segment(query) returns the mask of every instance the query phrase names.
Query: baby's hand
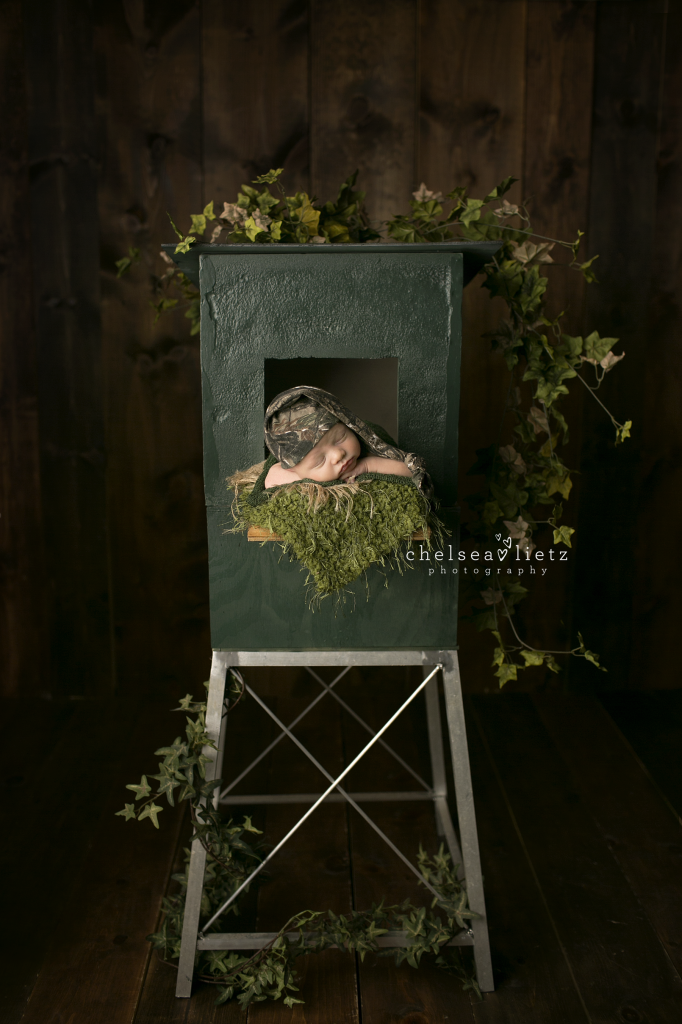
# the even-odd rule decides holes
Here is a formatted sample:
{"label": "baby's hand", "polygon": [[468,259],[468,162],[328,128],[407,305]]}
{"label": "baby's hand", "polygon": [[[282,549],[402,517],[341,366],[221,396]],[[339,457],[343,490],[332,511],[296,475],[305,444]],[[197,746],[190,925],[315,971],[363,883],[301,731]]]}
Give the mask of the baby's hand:
{"label": "baby's hand", "polygon": [[343,473],[341,479],[346,482],[354,480],[358,476],[367,471],[367,458],[363,458],[356,462],[354,466]]}
{"label": "baby's hand", "polygon": [[360,459],[353,468],[341,476],[344,481],[353,480],[362,474],[370,472],[404,476],[409,477],[412,475],[405,463],[396,460],[374,456],[370,456]]}

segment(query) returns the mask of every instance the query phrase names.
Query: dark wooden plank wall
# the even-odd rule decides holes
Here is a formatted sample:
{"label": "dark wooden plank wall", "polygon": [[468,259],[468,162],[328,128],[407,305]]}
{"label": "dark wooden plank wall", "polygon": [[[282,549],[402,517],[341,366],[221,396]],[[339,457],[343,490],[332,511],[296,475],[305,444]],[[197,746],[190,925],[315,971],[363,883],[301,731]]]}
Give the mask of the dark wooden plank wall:
{"label": "dark wooden plank wall", "polygon": [[28,155],[33,307],[36,337],[42,528],[45,548],[45,594],[48,616],[48,652],[55,682],[72,694],[91,696],[111,692],[114,685],[108,531],[105,427],[104,423],[97,199],[99,176],[95,115],[92,7],[81,0],[39,1],[24,6],[25,71],[28,87]]}
{"label": "dark wooden plank wall", "polygon": [[0,72],[5,103],[4,126],[0,138],[0,648],[2,652],[3,686],[11,691],[21,686],[30,692],[40,688],[45,645],[43,641],[45,619],[43,614],[44,570],[40,508],[40,484],[35,342],[32,305],[28,293],[31,279],[27,118],[27,103],[22,36],[22,10],[20,0],[0,6]]}
{"label": "dark wooden plank wall", "polygon": [[[149,303],[149,276],[160,271],[159,243],[171,237],[166,211],[182,224],[210,198],[233,200],[237,185],[273,165],[285,166],[287,187],[330,197],[346,174],[359,167],[373,217],[383,219],[404,208],[420,180],[442,191],[462,183],[481,194],[508,173],[520,178],[512,197],[529,197],[538,228],[566,238],[585,228],[588,252],[599,254],[600,287],[585,290],[578,277],[552,267],[553,310],[565,309],[569,333],[588,328],[622,336],[627,357],[604,383],[603,396],[618,419],[635,419],[632,442],[614,450],[609,425],[587,394],[572,395],[569,461],[581,469],[566,518],[580,529],[568,572],[535,586],[518,623],[531,643],[563,647],[579,627],[610,668],[608,677],[573,663],[566,677],[580,688],[676,686],[673,638],[680,600],[673,532],[681,485],[680,466],[680,14],[660,1],[506,0],[250,0],[239,5],[210,0],[6,1],[1,7],[8,60],[2,64],[12,128],[3,135],[4,220],[0,355],[3,495],[0,626],[4,691],[105,694],[114,687],[167,693],[194,688],[207,674],[209,650],[205,534],[202,499],[198,348],[181,313],[156,324]],[[481,337],[501,312],[475,284],[466,293],[461,464],[466,469],[476,449],[497,437],[509,377]],[[466,687],[494,690],[488,638],[462,630]],[[113,263],[132,244],[142,249],[142,264],[132,276],[117,281]],[[542,684],[538,671],[518,686]],[[464,498],[477,483],[463,476]]]}

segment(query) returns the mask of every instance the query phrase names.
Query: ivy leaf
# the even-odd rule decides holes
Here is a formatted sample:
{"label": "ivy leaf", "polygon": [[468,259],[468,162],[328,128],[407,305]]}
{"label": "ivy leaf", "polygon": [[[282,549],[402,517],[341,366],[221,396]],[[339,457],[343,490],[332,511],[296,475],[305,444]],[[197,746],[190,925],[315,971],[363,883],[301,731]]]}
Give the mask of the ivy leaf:
{"label": "ivy leaf", "polygon": [[512,258],[523,264],[529,264],[534,262],[541,263],[552,263],[553,259],[549,254],[556,244],[547,242],[535,244],[528,240],[520,244],[513,243]]}
{"label": "ivy leaf", "polygon": [[392,223],[389,227],[389,233],[392,238],[399,242],[412,243],[418,241],[415,229],[407,223]]}
{"label": "ivy leaf", "polygon": [[540,455],[546,458],[550,458],[556,451],[558,439],[558,433],[549,438],[548,439],[540,450]]}
{"label": "ivy leaf", "polygon": [[160,806],[152,802],[144,807],[141,812],[138,819],[140,821],[146,818],[150,818],[153,824],[157,829],[159,828],[158,819],[158,814],[164,809]]}
{"label": "ivy leaf", "polygon": [[524,520],[520,514],[515,521],[503,520],[504,524],[508,531],[512,539],[521,540],[526,536],[526,532],[529,528],[529,523]]}
{"label": "ivy leaf", "polygon": [[227,986],[218,989],[218,993],[219,993],[214,1005],[218,1006],[226,1003],[233,997],[235,989],[234,986]]}
{"label": "ivy leaf", "polygon": [[632,425],[632,420],[627,420],[624,425],[617,428],[616,444],[622,443],[626,439],[630,437],[630,432]]}
{"label": "ivy leaf", "polygon": [[513,681],[517,680],[517,670],[518,666],[506,663],[499,666],[495,674],[500,679],[500,689],[509,681]]}
{"label": "ivy leaf", "polygon": [[417,190],[412,193],[414,200],[420,203],[424,203],[430,200],[437,202],[442,201],[443,198],[442,193],[429,190],[423,181]]}
{"label": "ivy leaf", "polygon": [[172,745],[160,748],[155,751],[155,756],[163,756],[165,765],[171,768],[175,768],[179,765],[180,759],[186,756],[188,752],[187,744],[182,741],[182,737],[176,737]]}
{"label": "ivy leaf", "polygon": [[214,212],[214,203],[212,199],[205,207],[203,211],[203,215],[205,219],[211,221],[217,218]]}
{"label": "ivy leaf", "polygon": [[565,354],[574,362],[579,361],[583,348],[583,338],[580,336],[571,336],[564,334],[561,337],[561,345],[556,347],[558,353]]}
{"label": "ivy leaf", "polygon": [[170,776],[165,775],[153,776],[160,782],[156,796],[160,798],[165,794],[170,805],[174,807],[174,800],[173,791],[181,784]]}
{"label": "ivy leaf", "polygon": [[598,655],[597,655],[586,648],[581,632],[578,635],[580,646],[580,655],[593,664],[601,671],[605,672],[608,670],[599,664]]}
{"label": "ivy leaf", "polygon": [[273,196],[266,188],[260,195],[258,199],[258,206],[260,211],[263,215],[267,215],[269,211],[278,205],[280,201],[277,197]]}
{"label": "ivy leaf", "polygon": [[206,217],[202,214],[191,214],[191,231],[199,235],[204,233],[206,229]]}
{"label": "ivy leaf", "polygon": [[595,260],[599,258],[597,254],[589,260],[579,265],[578,269],[583,273],[584,278],[587,283],[596,283],[598,280],[595,273],[591,268]]}
{"label": "ivy leaf", "polygon": [[148,783],[145,775],[141,775],[141,785],[130,784],[125,786],[136,794],[135,799],[138,800],[143,799],[149,796],[152,790]]}
{"label": "ivy leaf", "polygon": [[613,351],[609,351],[599,364],[607,373],[620,361],[626,356],[624,352],[616,356]]}
{"label": "ivy leaf", "polygon": [[482,631],[486,629],[493,629],[496,624],[496,618],[494,610],[488,609],[484,611],[474,612],[471,616],[467,617],[467,620],[472,622],[478,631]]}
{"label": "ivy leaf", "polygon": [[185,253],[189,251],[192,245],[196,242],[196,238],[193,236],[188,236],[176,246],[175,253]]}
{"label": "ivy leaf", "polygon": [[497,208],[494,212],[497,217],[501,219],[506,219],[510,217],[519,215],[519,209],[518,205],[510,204],[507,199],[503,199],[501,207]]}
{"label": "ivy leaf", "polygon": [[283,172],[283,168],[276,169],[271,169],[264,174],[260,175],[255,179],[253,179],[254,183],[259,184],[271,184],[276,183]]}
{"label": "ivy leaf", "polygon": [[165,297],[157,303],[150,301],[150,306],[156,310],[156,314],[155,322],[157,322],[162,314],[170,311],[178,305],[179,300]]}
{"label": "ivy leaf", "polygon": [[300,227],[301,241],[306,241],[310,237],[317,234],[321,211],[315,209],[306,193],[297,193],[295,197],[287,197],[286,202],[292,221]]}
{"label": "ivy leaf", "polygon": [[493,657],[492,666],[501,666],[503,663],[505,655],[504,648],[498,647],[494,649]]}
{"label": "ivy leaf", "polygon": [[484,522],[492,526],[504,514],[497,501],[485,502],[482,518]]}
{"label": "ivy leaf", "polygon": [[124,809],[118,812],[116,812],[116,816],[124,816],[125,820],[135,819],[137,814],[134,804],[125,804]]}
{"label": "ivy leaf", "polygon": [[520,652],[526,664],[525,667],[539,666],[544,663],[544,655],[541,653],[524,649]]}
{"label": "ivy leaf", "polygon": [[189,798],[192,798],[196,796],[196,790],[191,784],[187,783],[181,787],[180,791],[178,795],[178,804]]}
{"label": "ivy leaf", "polygon": [[214,790],[220,787],[222,783],[222,779],[218,779],[203,783],[197,790],[199,796],[208,798],[212,795]]}
{"label": "ivy leaf", "polygon": [[131,247],[128,251],[128,256],[114,262],[117,269],[117,278],[121,277],[131,269],[133,265],[139,262],[140,254],[140,249]]}
{"label": "ivy leaf", "polygon": [[472,221],[477,221],[481,215],[481,209],[484,204],[484,200],[467,199],[465,202],[465,207],[463,211],[460,215],[460,220],[463,225],[468,226],[470,225]]}
{"label": "ivy leaf", "polygon": [[183,236],[175,224],[170,214],[171,213],[167,213],[171,226],[179,239],[182,240]]}
{"label": "ivy leaf", "polygon": [[[519,179],[510,176],[506,178],[499,184],[481,201],[486,204],[494,199],[502,197]],[[457,193],[459,190],[455,190]]]}
{"label": "ivy leaf", "polygon": [[561,494],[564,499],[568,499],[571,490],[573,485],[568,471],[564,474],[551,472],[547,475],[545,492],[548,497],[557,492]]}
{"label": "ivy leaf", "polygon": [[535,434],[539,434],[543,431],[550,435],[549,423],[546,415],[538,406],[532,406],[526,418],[528,422],[532,425]]}
{"label": "ivy leaf", "polygon": [[595,365],[600,363],[611,349],[620,339],[611,337],[601,338],[598,332],[594,331],[584,340],[583,353],[583,359],[587,361],[591,362]]}
{"label": "ivy leaf", "polygon": [[223,212],[219,215],[219,219],[227,221],[233,224],[243,224],[246,218],[246,212],[244,208],[237,204],[232,204],[225,201]]}
{"label": "ivy leaf", "polygon": [[191,694],[187,694],[185,697],[180,700],[180,707],[173,709],[176,711],[191,711],[194,703],[194,699]]}
{"label": "ivy leaf", "polygon": [[571,548],[572,546],[570,537],[575,531],[574,529],[568,526],[561,526],[554,529],[554,544],[562,543]]}

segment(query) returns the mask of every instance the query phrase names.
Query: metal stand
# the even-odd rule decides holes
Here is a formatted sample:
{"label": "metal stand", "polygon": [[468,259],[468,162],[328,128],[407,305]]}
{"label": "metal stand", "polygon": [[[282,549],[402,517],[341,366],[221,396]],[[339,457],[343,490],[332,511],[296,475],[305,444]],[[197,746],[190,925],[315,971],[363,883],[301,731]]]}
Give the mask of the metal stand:
{"label": "metal stand", "polygon": [[[215,759],[206,767],[207,780],[221,777],[227,719],[223,712],[227,670],[233,668],[260,666],[304,666],[322,687],[321,692],[290,725],[283,724],[247,683],[246,689],[278,726],[282,733],[223,791],[215,795],[213,804],[311,803],[301,818],[199,932],[199,920],[207,851],[196,839],[192,844],[176,997],[190,997],[196,950],[258,949],[275,937],[275,933],[207,933],[208,929],[323,801],[347,801],[368,823],[433,895],[438,894],[359,804],[365,802],[419,800],[433,800],[438,833],[445,838],[452,859],[466,879],[469,907],[479,915],[449,945],[473,945],[479,987],[485,992],[494,989],[466,734],[457,651],[393,651],[243,652],[214,650],[207,706],[206,731],[219,750],[203,749],[206,755]],[[424,680],[376,733],[333,689],[352,666],[422,665]],[[318,701],[329,694],[362,725],[371,738],[361,752],[335,780],[291,732]],[[230,795],[234,787],[287,735],[330,782],[322,793]],[[430,786],[381,738],[388,728],[422,690],[426,698],[427,719],[433,782]],[[404,792],[348,792],[339,785],[375,742],[380,744],[413,776],[421,788]],[[447,803],[447,786],[437,683],[438,670],[442,672],[461,844],[460,848]],[[389,947],[409,945],[405,933],[391,931],[377,941],[379,945]],[[331,684],[326,684],[313,669],[322,666],[344,667]]]}

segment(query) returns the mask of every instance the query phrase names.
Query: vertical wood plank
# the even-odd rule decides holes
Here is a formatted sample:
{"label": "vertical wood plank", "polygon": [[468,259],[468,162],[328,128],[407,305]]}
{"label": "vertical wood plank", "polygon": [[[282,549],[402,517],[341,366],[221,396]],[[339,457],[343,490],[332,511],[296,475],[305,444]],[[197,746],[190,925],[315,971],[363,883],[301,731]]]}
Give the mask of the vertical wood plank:
{"label": "vertical wood plank", "polygon": [[481,728],[528,858],[583,1003],[586,1020],[605,1022],[652,1017],[661,1023],[678,1021],[682,983],[650,923],[643,908],[599,832],[573,773],[568,769],[526,694],[513,694],[507,697],[475,699]]}
{"label": "vertical wood plank", "polygon": [[600,699],[639,760],[644,766],[672,813],[682,823],[682,775],[679,770],[680,750],[682,746],[682,689],[660,690],[649,693],[621,691],[603,694]]}
{"label": "vertical wood plank", "polygon": [[29,181],[26,124],[27,102],[25,81],[22,4],[17,0],[0,6],[0,87],[5,98],[0,148],[0,557],[0,648],[2,655],[0,690],[6,697],[21,691],[23,696],[46,685],[42,574],[42,531],[39,472],[39,446],[35,338],[31,304],[31,264],[29,220]]}
{"label": "vertical wood plank", "polygon": [[466,707],[468,728],[467,733],[477,811],[477,817],[496,991],[473,1003],[476,1024],[522,1024],[558,1020],[584,1023],[585,1014],[571,969],[545,901],[504,787],[504,777],[500,775],[482,730],[477,710],[489,700],[508,700],[506,695],[501,698],[469,697]]}
{"label": "vertical wood plank", "polygon": [[98,264],[97,177],[98,156],[93,101],[92,7],[85,0],[35,1],[26,6],[27,73],[29,85],[29,157],[31,165],[31,230],[34,241],[34,304],[37,336],[41,458],[41,482],[47,562],[52,686],[56,693],[101,694],[111,691],[113,681],[110,636],[110,602],[105,491],[105,467]]}
{"label": "vertical wood plank", "polygon": [[533,700],[545,726],[578,783],[581,795],[626,878],[639,900],[678,974],[682,975],[682,952],[677,941],[679,922],[682,911],[682,886],[679,869],[682,864],[682,849],[679,820],[665,804],[601,704],[595,698],[543,695]]}
{"label": "vertical wood plank", "polygon": [[[427,180],[429,187],[446,192],[456,185],[465,185],[475,196],[482,195],[510,173],[520,179],[523,168],[523,151],[526,8],[525,0],[514,0],[501,4],[494,0],[421,0],[420,58],[419,155],[418,178]],[[517,185],[514,195],[524,190]]]}
{"label": "vertical wood plank", "polygon": [[[258,930],[275,931],[282,927],[291,915],[305,909],[348,913],[352,906],[352,889],[346,807],[341,804],[323,804],[273,859],[268,878],[258,889]],[[327,950],[318,955],[299,958],[296,967],[302,1005],[296,1005],[286,1014],[293,1024],[322,1024],[331,1019],[353,1024],[359,1019],[355,958],[343,950]],[[341,709],[328,695],[296,727],[294,733],[331,775],[338,776],[345,763],[340,725]],[[254,687],[285,725],[292,721],[319,694],[319,684],[303,669],[274,668],[264,688]],[[265,792],[323,792],[328,781],[287,737],[269,755],[269,784]],[[306,804],[268,806],[265,818],[265,839],[270,845],[279,841],[305,812]],[[267,1001],[251,1004],[248,1016],[252,1024],[274,1024],[282,1019],[282,1003]],[[324,678],[332,680],[338,671],[316,670]],[[258,721],[267,723],[266,713],[260,710]],[[253,755],[266,742],[253,743]],[[280,732],[274,725],[273,737]],[[248,672],[249,682],[255,673]],[[244,788],[253,792],[249,783]]]}
{"label": "vertical wood plank", "polygon": [[[81,790],[87,807],[101,818],[94,827],[73,801],[53,821],[73,832],[79,847],[73,858],[79,869],[53,885],[67,904],[57,921],[53,921],[45,963],[31,964],[38,975],[22,1020],[29,1024],[67,1020],[75,1024],[97,1020],[99,1024],[117,1024],[132,1021],[151,951],[146,937],[158,922],[163,893],[168,880],[186,807],[165,808],[159,831],[149,822],[126,822],[115,814],[127,797],[125,785],[136,776],[159,742],[166,741],[177,723],[164,705],[144,701],[139,708],[123,702],[98,705],[87,709],[92,723],[90,734],[91,747],[105,745],[109,757],[101,759],[100,775],[90,770],[87,783],[82,785],[82,775],[97,759],[96,754],[74,765],[79,746],[66,742],[65,776],[54,773],[53,791],[62,790],[64,777]],[[135,722],[122,743],[123,722]],[[29,920],[33,929],[40,918],[37,908]],[[28,936],[16,946],[20,949],[31,941]],[[57,805],[60,797],[53,795],[51,809]]]}
{"label": "vertical wood plank", "polygon": [[[357,963],[363,1020],[367,1024],[381,1024],[388,1020],[442,1021],[447,1019],[474,1023],[471,1001],[458,978],[436,966],[430,956],[423,959],[417,971],[404,962],[399,967],[391,957],[372,955]],[[366,909],[383,900],[388,905],[398,904],[408,897],[415,906],[429,906],[429,894],[375,832],[354,810],[349,811],[355,908]],[[379,729],[421,681],[418,669],[387,668],[354,670],[346,691],[348,703],[374,729]],[[441,840],[437,837],[433,806],[430,801],[365,804],[363,808],[414,865],[420,845],[430,854],[435,853]],[[431,779],[423,697],[417,697],[412,706],[393,724],[384,738],[427,783]],[[348,776],[349,791],[419,790],[418,782],[386,751],[377,744]],[[343,723],[347,762],[359,752],[368,740],[368,734],[346,713]]]}
{"label": "vertical wood plank", "polygon": [[[103,348],[106,377],[109,506],[111,523],[118,671],[121,687],[184,693],[208,673],[209,659],[206,529],[203,496],[198,337],[189,338],[189,324],[182,311],[156,322],[150,305],[152,276],[162,274],[159,245],[172,237],[167,211],[183,229],[202,207],[200,57],[200,10],[191,0],[110,2],[97,5],[98,110],[102,127],[104,159],[99,195],[102,247]],[[141,265],[126,277],[116,280],[114,264],[132,244],[142,251]]]}
{"label": "vertical wood plank", "polygon": [[[526,67],[526,109],[523,183],[534,227],[541,234],[572,241],[580,228],[585,232],[587,224],[591,140],[595,5],[562,0],[546,3],[531,3],[528,8]],[[564,310],[567,333],[578,333],[581,325],[584,295],[582,274],[546,268],[551,276],[552,314]],[[561,260],[562,256],[554,250],[555,259]]]}
{"label": "vertical wood plank", "polygon": [[682,9],[674,2],[668,6],[660,136],[657,158],[657,200],[652,264],[652,291],[647,334],[647,347],[643,383],[643,403],[636,432],[641,439],[640,494],[637,510],[637,540],[634,594],[633,662],[631,684],[635,688],[677,687],[675,640],[680,613],[679,558],[669,529],[674,527],[673,510],[682,506],[682,437],[679,407],[682,355],[680,340],[682,332]]}
{"label": "vertical wood plank", "polygon": [[573,661],[572,676],[577,686],[622,686],[635,684],[631,671],[633,599],[633,554],[637,543],[638,477],[643,433],[644,381],[648,356],[647,315],[653,253],[660,94],[665,20],[662,4],[635,1],[625,4],[604,1],[596,9],[595,83],[590,195],[589,252],[600,255],[598,266],[600,285],[587,292],[587,322],[602,335],[620,337],[627,358],[605,379],[598,396],[620,422],[633,419],[633,438],[615,449],[614,430],[601,408],[588,397],[585,407],[581,469],[583,475],[576,568],[577,600],[583,618],[591,623],[585,631],[586,645],[599,649],[610,676],[597,678],[586,664]]}
{"label": "vertical wood plank", "polygon": [[[592,107],[595,5],[562,0],[545,3],[530,3],[528,7],[526,64],[526,109],[523,185],[535,231],[548,237],[571,240],[587,228]],[[516,617],[519,633],[532,647],[568,651],[576,642],[575,631],[585,627],[578,610],[574,615],[571,591],[575,551],[568,552],[569,562],[549,567],[548,575],[533,579],[528,597],[519,607]],[[564,311],[563,331],[574,336],[583,332],[585,282],[581,274],[557,265],[544,268],[549,281],[547,310],[551,317]],[[561,407],[571,427],[568,445],[561,450],[561,456],[568,466],[579,469],[582,420],[585,392],[579,381],[572,381],[570,394]],[[564,503],[566,523],[577,526],[581,476],[575,474],[569,502]],[[534,687],[553,677],[545,667],[522,675],[517,688]],[[546,527],[538,535],[538,546],[548,549],[553,543],[551,528]],[[553,253],[557,264],[570,262],[570,255],[557,247]]]}
{"label": "vertical wood plank", "polygon": [[204,0],[202,11],[203,135],[206,200],[227,201],[234,202],[239,186],[273,167],[284,167],[283,185],[288,192],[310,191],[308,131],[308,6],[305,0],[253,0],[238,4],[226,4],[218,0]]}
{"label": "vertical wood plank", "polygon": [[[422,0],[420,25],[419,134],[418,182],[424,180],[430,188],[447,192],[456,185],[465,185],[475,197],[481,196],[509,174],[521,179],[524,171],[525,67],[527,6],[525,0],[500,3],[492,0]],[[491,356],[489,342],[480,336],[495,327],[506,309],[500,300],[492,300],[476,279],[464,291],[460,426],[460,498],[466,523],[466,497],[480,487],[480,478],[465,476],[475,459],[475,450],[496,441],[510,378],[503,359]],[[467,690],[497,688],[490,668],[491,649],[488,637],[465,623],[461,623],[462,682]],[[522,197],[526,184],[519,182],[510,194],[513,202]]]}
{"label": "vertical wood plank", "polygon": [[406,209],[414,183],[416,44],[417,0],[347,0],[342,5],[325,0],[311,0],[311,162],[313,191],[322,199],[334,198],[341,182],[357,168],[360,172],[358,186],[368,194],[368,211],[374,220],[384,220]]}

